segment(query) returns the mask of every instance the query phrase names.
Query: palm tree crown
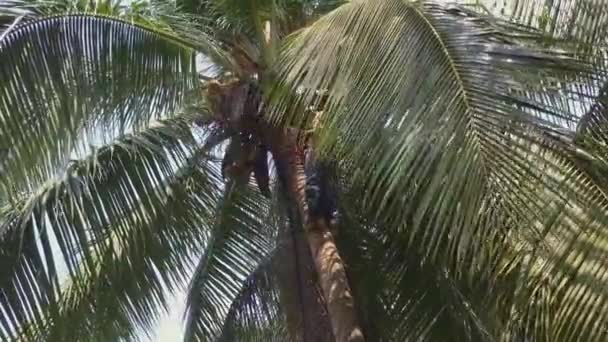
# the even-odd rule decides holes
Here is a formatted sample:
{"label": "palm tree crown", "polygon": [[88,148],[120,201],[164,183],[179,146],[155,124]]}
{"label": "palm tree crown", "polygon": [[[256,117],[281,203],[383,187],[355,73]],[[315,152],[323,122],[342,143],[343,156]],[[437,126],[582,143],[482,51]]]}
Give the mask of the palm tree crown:
{"label": "palm tree crown", "polygon": [[139,331],[150,331],[167,305],[167,295],[186,289],[185,341],[605,341],[608,337],[608,236],[608,138],[607,5],[603,0],[517,1],[496,5],[496,1],[322,0],[194,0],[162,1],[0,0],[0,341],[112,341],[141,339]]}

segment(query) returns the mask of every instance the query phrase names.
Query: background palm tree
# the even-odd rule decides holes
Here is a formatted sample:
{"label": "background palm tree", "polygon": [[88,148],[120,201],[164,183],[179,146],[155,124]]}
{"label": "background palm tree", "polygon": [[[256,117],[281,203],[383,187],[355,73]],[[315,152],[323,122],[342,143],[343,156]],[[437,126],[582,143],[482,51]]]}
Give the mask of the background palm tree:
{"label": "background palm tree", "polygon": [[607,251],[606,112],[606,35],[608,8],[601,0],[519,1],[493,7],[494,1],[454,4],[410,1],[206,0],[159,2],[0,0],[0,339],[7,340],[109,341],[137,339],[138,327],[149,331],[167,304],[166,296],[189,283],[185,340],[218,341],[462,341],[604,341],[608,334]]}

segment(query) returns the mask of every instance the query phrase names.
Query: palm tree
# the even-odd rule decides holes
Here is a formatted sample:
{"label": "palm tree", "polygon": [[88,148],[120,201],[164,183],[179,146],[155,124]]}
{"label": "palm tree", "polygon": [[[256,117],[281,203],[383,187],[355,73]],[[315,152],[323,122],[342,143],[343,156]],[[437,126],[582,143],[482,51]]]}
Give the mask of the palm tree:
{"label": "palm tree", "polygon": [[140,339],[167,306],[167,295],[188,286],[185,339],[200,341],[605,341],[608,336],[608,265],[608,191],[606,35],[608,8],[601,0],[519,1],[493,7],[494,0],[446,4],[429,1],[195,0],[132,2],[65,0],[0,0],[0,340],[105,341]]}

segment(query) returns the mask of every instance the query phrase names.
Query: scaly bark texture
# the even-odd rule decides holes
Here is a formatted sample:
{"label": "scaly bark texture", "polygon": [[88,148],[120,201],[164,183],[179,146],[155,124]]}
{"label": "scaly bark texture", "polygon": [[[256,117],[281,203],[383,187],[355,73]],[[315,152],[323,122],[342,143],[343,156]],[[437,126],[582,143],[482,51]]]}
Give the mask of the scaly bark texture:
{"label": "scaly bark texture", "polygon": [[275,160],[283,164],[286,169],[285,182],[292,199],[295,203],[302,218],[307,241],[312,255],[329,314],[329,317],[336,342],[361,342],[365,340],[359,323],[351,290],[349,286],[343,260],[340,256],[332,235],[326,221],[322,219],[312,219],[308,213],[308,208],[306,196],[306,177],[304,171],[304,154],[297,144],[295,134],[285,133],[276,129],[267,129],[273,131],[266,135]]}

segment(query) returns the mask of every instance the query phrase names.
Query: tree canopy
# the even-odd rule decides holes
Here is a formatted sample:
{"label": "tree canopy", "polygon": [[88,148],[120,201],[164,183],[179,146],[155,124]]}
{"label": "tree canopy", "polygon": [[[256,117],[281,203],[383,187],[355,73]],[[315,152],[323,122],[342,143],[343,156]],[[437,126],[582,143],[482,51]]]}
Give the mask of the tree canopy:
{"label": "tree canopy", "polygon": [[608,3],[602,0],[436,1],[384,0],[191,0],[165,1],[0,0],[0,341],[111,341],[140,339],[139,330],[150,331],[167,305],[167,295],[186,289],[185,341],[605,341],[608,336],[608,236],[607,57]]}

